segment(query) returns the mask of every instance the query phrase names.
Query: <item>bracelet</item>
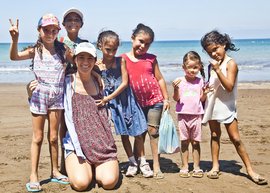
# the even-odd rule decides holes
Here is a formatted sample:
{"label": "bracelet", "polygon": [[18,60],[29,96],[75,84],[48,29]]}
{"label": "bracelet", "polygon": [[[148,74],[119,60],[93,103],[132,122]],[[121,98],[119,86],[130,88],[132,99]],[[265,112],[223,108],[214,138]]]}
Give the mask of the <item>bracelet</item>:
{"label": "bracelet", "polygon": [[170,103],[170,102],[168,99],[164,99],[163,102],[166,103]]}

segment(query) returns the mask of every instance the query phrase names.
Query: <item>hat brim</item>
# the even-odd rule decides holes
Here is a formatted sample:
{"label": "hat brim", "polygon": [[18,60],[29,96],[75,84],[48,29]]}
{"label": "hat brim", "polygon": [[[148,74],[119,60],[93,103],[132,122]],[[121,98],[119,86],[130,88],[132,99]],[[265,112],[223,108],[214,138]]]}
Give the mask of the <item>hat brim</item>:
{"label": "hat brim", "polygon": [[73,13],[74,13],[78,14],[81,18],[83,22],[83,16],[82,12],[75,8],[71,8],[67,10],[66,10],[63,15],[63,22],[65,18],[68,14]]}
{"label": "hat brim", "polygon": [[61,30],[61,27],[58,25],[54,23],[48,23],[41,25],[41,27],[45,27],[50,25],[54,25],[55,26],[60,30]]}

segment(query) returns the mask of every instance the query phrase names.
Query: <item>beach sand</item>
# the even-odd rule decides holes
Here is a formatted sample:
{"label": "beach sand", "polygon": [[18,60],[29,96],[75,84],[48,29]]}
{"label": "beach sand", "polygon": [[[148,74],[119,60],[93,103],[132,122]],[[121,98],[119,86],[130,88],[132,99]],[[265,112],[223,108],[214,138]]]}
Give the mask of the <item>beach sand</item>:
{"label": "beach sand", "polygon": [[[209,180],[206,175],[202,178],[180,178],[178,173],[181,162],[179,153],[171,155],[161,155],[161,169],[165,174],[165,178],[160,180],[143,178],[140,174],[133,178],[127,178],[122,175],[117,189],[109,192],[127,192],[131,193],[136,192],[186,192],[207,192],[211,193],[226,192],[243,192],[247,193],[260,192],[270,192],[270,185],[260,186],[257,185],[247,178],[245,168],[233,145],[231,143],[224,128],[221,143],[220,161],[222,174],[218,180]],[[29,112],[26,92],[24,84],[0,84],[0,155],[0,193],[12,193],[27,192],[25,186],[29,179],[30,169],[30,146],[32,133],[30,112]],[[251,159],[254,169],[265,177],[270,181],[270,121],[269,117],[270,113],[270,83],[239,83],[238,106],[239,130],[243,141]],[[43,192],[48,193],[54,193],[65,192],[70,193],[74,192],[69,185],[61,185],[54,183],[48,181],[50,174],[50,158],[48,149],[47,134],[47,128],[45,132],[39,166],[39,177],[42,182]],[[201,147],[201,168],[205,171],[211,170],[211,157],[209,145],[209,130],[207,126],[203,127]],[[121,171],[126,167],[127,161],[119,136],[115,136],[116,143],[118,148],[118,154]],[[151,163],[151,154],[148,136],[145,145],[147,158]],[[92,192],[108,192],[97,186],[97,184],[93,184],[93,188],[88,190]],[[171,113],[175,120],[175,103],[171,102]],[[170,96],[172,96],[172,90],[171,85],[168,85]]]}

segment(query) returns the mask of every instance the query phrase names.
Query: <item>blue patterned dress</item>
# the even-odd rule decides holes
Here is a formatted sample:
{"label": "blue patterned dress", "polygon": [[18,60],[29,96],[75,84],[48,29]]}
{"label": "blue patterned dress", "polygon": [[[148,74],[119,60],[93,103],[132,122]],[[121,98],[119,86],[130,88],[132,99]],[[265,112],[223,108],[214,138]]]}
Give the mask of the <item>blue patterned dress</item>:
{"label": "blue patterned dress", "polygon": [[[129,86],[115,98],[109,101],[108,108],[110,109],[115,129],[117,135],[122,135],[137,136],[143,133],[147,130],[147,125],[145,117],[142,110],[136,100],[130,87]],[[121,57],[116,57],[116,68],[111,68],[107,70],[102,70],[102,77],[105,83],[104,95],[108,96],[116,90],[122,82],[121,71]]]}

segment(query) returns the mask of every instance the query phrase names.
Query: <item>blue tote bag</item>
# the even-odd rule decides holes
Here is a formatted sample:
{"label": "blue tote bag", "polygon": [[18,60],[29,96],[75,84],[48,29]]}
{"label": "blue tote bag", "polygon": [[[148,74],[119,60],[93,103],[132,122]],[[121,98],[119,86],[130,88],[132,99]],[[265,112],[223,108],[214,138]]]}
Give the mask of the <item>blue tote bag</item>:
{"label": "blue tote bag", "polygon": [[177,133],[175,125],[171,116],[167,109],[165,110],[162,116],[159,129],[159,136],[158,151],[159,153],[170,154],[180,152],[179,142]]}

